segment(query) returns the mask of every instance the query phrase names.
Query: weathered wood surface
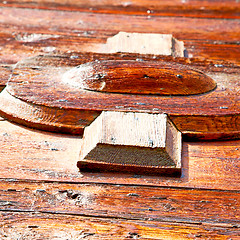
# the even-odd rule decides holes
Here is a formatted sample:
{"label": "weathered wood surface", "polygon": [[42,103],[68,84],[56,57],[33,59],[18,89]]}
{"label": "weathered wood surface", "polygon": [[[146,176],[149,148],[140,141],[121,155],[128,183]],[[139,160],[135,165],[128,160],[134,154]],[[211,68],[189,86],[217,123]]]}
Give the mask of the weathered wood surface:
{"label": "weathered wood surface", "polygon": [[12,66],[11,65],[7,65],[3,64],[2,66],[0,63],[0,93],[3,90],[6,85],[6,83],[8,80],[11,73]]}
{"label": "weathered wood surface", "polygon": [[[130,15],[95,14],[90,13],[63,11],[49,11],[15,8],[1,8],[1,22],[0,26],[1,32],[1,41],[4,47],[1,51],[1,61],[13,63],[25,57],[53,51],[75,51],[84,50],[84,44],[106,42],[106,38],[115,34],[119,31],[133,31],[159,33],[172,33],[174,37],[184,41],[191,57],[199,57],[213,59],[224,59],[230,61],[239,63],[239,32],[239,21],[232,19],[208,19],[168,17],[154,16],[150,18],[148,16]],[[31,19],[31,24],[28,20]],[[121,22],[125,24],[118,24]]]}
{"label": "weathered wood surface", "polygon": [[[81,64],[85,60],[86,54],[70,54],[60,55],[50,55],[31,58],[19,62],[15,67],[5,93],[1,95],[1,114],[11,120],[31,127],[64,133],[82,134],[83,130],[102,110],[119,111],[142,111],[150,113],[167,113],[173,121],[177,119],[177,128],[189,137],[197,139],[234,139],[240,137],[240,128],[239,117],[240,113],[239,74],[232,74],[226,75],[224,71],[216,74],[215,69],[211,67],[198,67],[211,77],[200,74],[196,71],[188,70],[186,58],[182,65],[175,63],[175,58],[167,57],[160,57],[154,61],[144,61],[140,63],[136,61],[115,61],[103,62],[106,66],[101,68],[97,63],[87,64],[80,67],[72,68]],[[199,92],[213,90],[204,94],[178,96],[164,96],[151,94],[147,95],[134,94],[141,91],[157,93],[153,88],[147,89],[146,83],[152,79],[148,78],[131,83],[131,77],[136,75],[129,67],[121,68],[123,63],[137,69],[141,66],[144,70],[135,71],[142,76],[146,71],[148,75],[155,74],[155,68],[150,71],[152,66],[159,65],[162,73],[159,75],[163,77],[158,84],[163,87],[169,87],[162,93],[176,94],[178,91],[181,95],[185,92],[189,94],[196,92],[196,87],[190,84],[198,84]],[[108,88],[108,81],[111,89],[118,89],[119,94],[111,94],[99,91],[88,91],[84,88],[96,90],[98,85]],[[98,83],[94,85],[91,80],[81,80],[81,76],[86,77],[86,75],[97,78]],[[136,85],[135,91],[129,91],[133,94],[120,94],[128,92],[128,87]],[[98,55],[91,55],[96,60],[97,56],[106,59],[110,56],[106,54]],[[123,76],[123,83],[118,85],[118,76],[116,72]],[[160,85],[167,80],[165,73],[172,76],[168,84]],[[110,58],[118,59],[121,55],[111,55]],[[111,85],[115,77],[117,87]],[[134,55],[126,55],[127,59],[131,59]],[[73,114],[78,109],[83,112]],[[176,82],[183,82],[182,86]],[[150,55],[145,58],[150,60]],[[179,86],[183,87],[180,91]],[[217,88],[213,89],[216,84]]]}
{"label": "weathered wood surface", "polygon": [[120,32],[114,36],[108,38],[106,44],[96,44],[95,47],[92,45],[88,48],[85,49],[90,52],[109,53],[127,52],[128,53],[152,54],[157,55],[164,55],[178,57],[184,57],[184,45],[183,41],[179,41],[170,34],[134,33],[124,32]]}
{"label": "weathered wood surface", "polygon": [[154,221],[132,220],[109,218],[110,219],[90,216],[89,217],[68,215],[64,214],[58,214],[19,212],[5,211],[7,212],[0,212],[0,217],[5,221],[1,224],[0,237],[7,240],[18,239],[26,239],[30,240],[41,239],[52,240],[53,238],[62,240],[73,239],[155,239],[179,239],[183,240],[188,239],[210,239],[225,240],[230,239],[235,240],[239,240],[239,229],[230,224],[218,224],[212,225],[208,223],[197,224],[187,223],[173,223]]}
{"label": "weathered wood surface", "polygon": [[[1,161],[0,172],[1,181],[0,208],[0,238],[7,239],[19,238],[26,239],[52,239],[54,235],[62,239],[76,238],[97,239],[123,239],[127,238],[156,239],[239,239],[239,196],[240,140],[212,142],[183,142],[183,166],[181,178],[173,178],[119,174],[93,173],[80,174],[76,166],[82,142],[81,138],[66,135],[54,134],[32,130],[12,124],[0,118],[0,157]],[[170,34],[184,42],[189,58],[178,58],[173,61],[196,68],[224,81],[223,88],[228,85],[229,80],[235,81],[235,87],[239,87],[240,50],[239,43],[240,27],[239,2],[231,0],[227,1],[164,1],[152,0],[151,4],[147,1],[135,0],[130,2],[122,1],[82,1],[70,0],[66,2],[58,1],[9,1],[0,2],[0,71],[0,84],[4,85],[9,77],[11,65],[24,58],[48,53],[71,52],[73,58],[78,57],[81,63],[96,60],[106,60],[105,55],[85,52],[89,47],[105,42],[119,31],[132,31]],[[199,123],[195,128],[200,127],[202,131],[211,129],[213,136],[220,125],[225,132],[236,127],[237,120],[229,117],[227,127],[221,118],[213,118],[202,127],[202,118],[192,119],[190,126]],[[161,57],[117,53],[109,55],[108,59],[160,59]],[[86,201],[86,205],[78,206],[76,201],[84,201],[82,193],[89,193],[93,204]],[[226,111],[223,104],[221,111]],[[33,183],[30,179],[39,181]],[[24,183],[18,179],[25,179]],[[200,190],[204,188],[213,190]],[[154,196],[160,197],[154,200]],[[177,125],[181,126],[180,120]],[[192,137],[191,132],[187,133]]]}
{"label": "weathered wood surface", "polygon": [[95,119],[89,126],[84,129],[83,142],[80,153],[80,158],[77,165],[81,171],[96,172],[117,172],[148,175],[157,175],[172,176],[176,177],[181,175],[181,159],[182,141],[181,134],[167,118],[167,114],[132,113],[103,111],[100,116]]}
{"label": "weathered wood surface", "polygon": [[187,223],[199,224],[203,223],[216,224],[226,224],[230,227],[240,228],[239,220],[240,214],[240,195],[239,191],[218,191],[190,189],[135,186],[110,185],[102,184],[69,184],[30,182],[20,181],[18,182],[0,181],[0,190],[1,196],[0,207],[0,211],[16,211],[37,212],[56,214],[64,214],[84,216],[89,216],[137,220],[148,220],[164,222]]}
{"label": "weathered wood surface", "polygon": [[223,0],[215,2],[210,0],[206,1],[197,0],[191,1],[185,0],[181,1],[175,0],[169,0],[165,1],[153,0],[151,2],[142,0],[137,0],[129,1],[121,0],[117,2],[113,0],[107,0],[97,1],[91,0],[87,1],[81,0],[80,1],[72,0],[67,1],[67,4],[59,0],[46,0],[42,1],[38,0],[30,1],[29,0],[19,1],[9,0],[0,4],[0,6],[11,7],[38,8],[36,9],[50,9],[61,10],[82,11],[98,13],[119,14],[129,14],[144,15],[153,16],[157,15],[166,16],[179,16],[205,18],[231,18],[236,19],[240,18],[239,13],[240,6],[238,0]]}
{"label": "weathered wood surface", "polygon": [[183,142],[182,165],[182,178],[152,177],[135,175],[111,174],[93,174],[89,173],[81,174],[76,167],[82,142],[81,138],[58,134],[54,134],[32,130],[12,124],[6,121],[0,121],[0,134],[1,144],[0,155],[1,163],[0,174],[1,178],[26,179],[79,182],[95,182],[119,184],[126,184],[165,186],[176,186],[196,188],[225,189],[239,190],[240,144],[240,140],[230,141],[204,142]]}
{"label": "weathered wood surface", "polygon": [[72,69],[64,73],[62,80],[64,83],[74,87],[87,90],[111,93],[143,94],[148,95],[160,95],[173,96],[178,95],[184,96],[207,93],[215,89],[216,87],[216,82],[212,79],[203,73],[189,68],[186,66],[170,62],[149,61],[147,62],[132,60],[113,60],[115,61],[108,60],[102,61],[87,63]]}

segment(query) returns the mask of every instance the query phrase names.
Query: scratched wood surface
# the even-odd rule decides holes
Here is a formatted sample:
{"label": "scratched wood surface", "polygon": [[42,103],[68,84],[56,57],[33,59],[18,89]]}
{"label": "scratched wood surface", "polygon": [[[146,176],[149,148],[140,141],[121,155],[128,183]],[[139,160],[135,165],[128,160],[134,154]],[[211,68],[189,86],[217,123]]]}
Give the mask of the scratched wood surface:
{"label": "scratched wood surface", "polygon": [[24,212],[26,213],[6,211],[0,213],[0,217],[5,221],[1,224],[0,235],[3,239],[45,239],[50,240],[54,238],[57,239],[135,239],[217,239],[226,240],[228,239],[239,240],[239,233],[236,227],[228,224],[217,224],[213,225],[208,223],[199,224],[179,223],[173,223],[157,221],[152,221],[119,219],[113,218],[111,219],[88,216],[75,216],[60,214]]}
{"label": "scratched wood surface", "polygon": [[[0,151],[1,167],[1,178],[18,179],[30,179],[69,182],[98,182],[116,184],[124,184],[129,183],[139,185],[174,186],[216,189],[239,190],[239,170],[240,140],[230,141],[202,142],[183,142],[182,165],[182,178],[151,177],[135,175],[107,174],[80,173],[76,166],[79,156],[82,140],[81,138],[32,130],[12,124],[7,121],[2,120],[0,127],[1,147]],[[213,158],[213,151],[216,157]]]}
{"label": "scratched wood surface", "polygon": [[181,16],[204,18],[208,17],[209,18],[239,18],[239,2],[235,0],[225,0],[217,1],[207,1],[195,0],[191,1],[185,0],[180,1],[178,0],[171,0],[163,1],[153,0],[149,1],[139,0],[128,1],[122,0],[118,1],[110,0],[104,0],[100,1],[88,0],[87,2],[83,0],[78,1],[72,0],[67,1],[68,4],[63,3],[61,0],[38,0],[32,1],[26,0],[17,2],[13,0],[8,0],[10,1],[2,2],[0,6],[13,7],[25,7],[31,8],[65,10],[94,12],[103,13],[120,14],[118,13],[127,14],[137,14],[146,15],[146,13],[151,16],[151,15],[172,16]]}
{"label": "scratched wood surface", "polygon": [[[0,179],[0,239],[7,239],[94,239],[240,239],[239,212],[239,196],[240,140],[204,141],[183,140],[182,167],[182,176],[178,178],[102,173],[80,173],[76,167],[82,142],[81,137],[43,132],[16,125],[0,118]],[[177,1],[145,1],[141,0],[127,1],[81,1],[71,0],[63,2],[54,0],[14,1],[0,1],[0,87],[5,85],[9,77],[13,64],[22,59],[43,54],[70,54],[81,57],[82,63],[98,59],[105,59],[103,54],[86,53],[86,49],[100,43],[105,43],[107,39],[120,31],[130,31],[173,34],[178,40],[184,41],[188,58],[175,58],[176,63],[184,63],[222,79],[227,87],[229,79],[235,80],[235,86],[239,87],[238,79],[240,72],[240,49],[239,45],[240,27],[240,3],[234,0],[218,1]],[[230,125],[214,118],[204,128],[213,132],[220,126],[228,131]],[[110,55],[107,59],[142,59],[153,58],[134,54],[117,54]],[[201,117],[188,124],[192,127],[202,121]],[[181,122],[176,118],[177,125],[181,126]],[[227,120],[232,123],[232,117]]]}
{"label": "scratched wood surface", "polygon": [[[72,69],[68,67],[78,66],[88,60],[87,56],[91,56],[92,60],[109,59],[109,54],[95,54],[91,55],[72,53],[62,55],[58,54],[29,58],[20,62],[14,67],[13,74],[4,93],[1,97],[0,108],[1,114],[9,119],[24,125],[44,130],[78,134],[82,134],[84,128],[103,110],[140,111],[161,113],[167,113],[173,122],[184,135],[198,139],[234,139],[240,137],[240,117],[239,74],[226,75],[232,68],[225,68],[220,71],[211,67],[201,67],[199,63],[187,63],[185,58],[181,65],[175,63],[175,58],[168,57],[164,59],[159,57],[153,61],[149,55],[140,62],[133,60],[138,55],[110,55],[110,59],[115,59],[115,61],[108,61],[115,67],[109,70],[105,60],[100,63],[106,65],[105,69],[95,74],[97,63],[87,64],[79,68]],[[169,88],[172,95],[181,86],[180,93],[191,93],[197,86],[190,86],[194,81],[184,75],[191,73],[185,67],[193,66],[210,76],[213,80],[206,76],[202,77],[201,81],[207,80],[209,87],[205,91],[213,90],[206,94],[191,96],[180,96],[168,97],[149,95],[110,94],[103,92],[86,91],[80,87],[89,88],[88,83],[79,82],[81,75],[105,76],[97,80],[107,88],[108,76],[111,82],[115,75],[117,85],[119,81],[116,77],[115,66],[118,62],[126,65],[125,69],[120,68],[123,78],[130,79],[133,70],[129,66],[135,67],[140,66],[144,67],[140,76],[151,75],[150,69],[152,63],[172,70],[161,70],[160,76],[165,77],[163,73],[174,74],[169,84],[163,84],[161,79],[160,83]],[[146,84],[152,79],[144,78],[144,81],[140,80],[134,82],[136,93],[147,90]],[[131,84],[128,80],[118,85],[118,91],[126,92]],[[183,85],[177,84],[179,80],[178,76],[187,80]],[[90,69],[94,66],[94,71],[86,74],[82,69]],[[134,61],[117,61],[120,57],[124,59],[131,59]],[[202,91],[201,84],[197,83],[198,89]],[[156,93],[151,87],[146,93],[150,90]],[[106,78],[107,71],[110,72]],[[82,110],[77,113],[77,109]],[[41,89],[38,88],[41,83]]]}

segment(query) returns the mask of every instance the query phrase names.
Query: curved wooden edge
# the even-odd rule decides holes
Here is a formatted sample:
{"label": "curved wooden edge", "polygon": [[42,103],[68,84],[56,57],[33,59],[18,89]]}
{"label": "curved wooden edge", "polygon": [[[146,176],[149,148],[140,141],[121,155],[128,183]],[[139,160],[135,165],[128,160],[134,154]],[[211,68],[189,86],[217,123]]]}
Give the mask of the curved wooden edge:
{"label": "curved wooden edge", "polygon": [[[0,115],[8,120],[28,127],[46,131],[83,136],[84,128],[92,123],[92,121],[100,115],[102,111],[84,110],[81,111],[72,109],[50,107],[28,103],[14,97],[4,89],[0,95]],[[170,115],[169,119],[174,123],[176,127],[183,135],[183,140],[217,140],[240,139],[240,114],[233,115],[215,116],[178,116]]]}
{"label": "curved wooden edge", "polygon": [[172,96],[176,95],[179,96],[196,95],[209,92],[215,89],[217,85],[215,81],[200,71],[191,69],[186,66],[174,63],[153,61],[143,62],[132,60],[106,60],[104,61],[90,62],[76,67],[66,72],[63,76],[62,81],[66,84],[79,88],[93,91],[97,91],[111,93],[142,94],[148,94]]}
{"label": "curved wooden edge", "polygon": [[31,128],[35,128],[41,130],[53,132],[63,133],[75,135],[83,135],[84,128],[90,124],[94,119],[100,115],[101,111],[90,111],[86,110],[82,111],[69,109],[54,108],[31,104],[23,101],[14,97],[8,93],[5,88],[0,95],[0,115],[8,120]]}
{"label": "curved wooden edge", "polygon": [[174,123],[176,127],[182,134],[184,140],[217,140],[240,139],[240,114],[232,114],[234,115],[214,116],[169,116],[170,120]]}

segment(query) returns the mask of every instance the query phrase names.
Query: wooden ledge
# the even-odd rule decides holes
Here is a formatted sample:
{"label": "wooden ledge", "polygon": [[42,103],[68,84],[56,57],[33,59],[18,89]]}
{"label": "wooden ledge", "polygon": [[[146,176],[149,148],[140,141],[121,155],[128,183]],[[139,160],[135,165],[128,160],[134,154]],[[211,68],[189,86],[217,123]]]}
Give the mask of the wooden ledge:
{"label": "wooden ledge", "polygon": [[162,174],[170,176],[180,176],[181,172],[181,148],[182,150],[181,134],[167,118],[166,114],[131,113],[103,111],[99,117],[89,126],[85,128],[82,147],[78,166],[81,171],[116,172],[120,172],[140,174]]}

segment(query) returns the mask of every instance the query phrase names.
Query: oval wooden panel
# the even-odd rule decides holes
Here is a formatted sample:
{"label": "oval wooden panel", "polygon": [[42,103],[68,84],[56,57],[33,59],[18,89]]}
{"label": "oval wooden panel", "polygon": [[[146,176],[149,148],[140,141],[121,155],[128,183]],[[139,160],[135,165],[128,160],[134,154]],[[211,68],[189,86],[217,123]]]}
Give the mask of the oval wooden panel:
{"label": "oval wooden panel", "polygon": [[[76,58],[76,52],[73,58],[71,54],[47,56],[41,56],[23,60],[16,65],[11,78],[3,94],[1,94],[0,109],[3,115],[10,120],[32,127],[40,128],[41,125],[47,124],[47,130],[61,132],[76,133],[76,126],[83,129],[103,110],[110,111],[140,112],[155,113],[166,113],[184,135],[198,139],[211,139],[236,138],[240,138],[240,99],[239,95],[240,87],[239,83],[240,79],[239,74],[226,80],[226,74],[210,74],[218,86],[212,91],[197,95],[169,96],[138,94],[114,93],[95,91],[91,91],[79,88],[66,81],[66,73],[83,63],[88,61],[88,59],[82,59],[80,52]],[[177,66],[181,71],[182,77],[189,70],[184,64],[178,64],[174,63],[174,59],[168,58],[167,63],[164,58],[158,60],[153,64],[161,66]],[[19,106],[22,104],[27,106],[31,110],[23,112],[11,106],[16,104],[10,98],[17,99]],[[39,108],[44,108],[44,117],[45,121],[41,121],[38,117]],[[129,62],[137,65],[144,64],[149,68],[148,61],[144,61],[140,63],[136,60]],[[78,120],[71,111],[72,110],[81,112]],[[62,114],[68,117],[60,118],[55,118]],[[104,55],[102,59],[108,60],[108,55]],[[2,103],[9,101],[7,105]],[[84,115],[84,119],[80,118]],[[116,60],[120,58],[115,57]],[[78,130],[79,133],[83,131]]]}
{"label": "oval wooden panel", "polygon": [[118,93],[141,94],[172,95],[189,95],[206,93],[212,90],[216,87],[216,83],[211,78],[200,72],[186,67],[186,66],[174,63],[150,61],[146,62],[133,60],[110,60],[106,61],[97,61],[84,64],[72,69],[64,74],[63,79],[65,83],[75,87],[83,89],[103,92]]}

